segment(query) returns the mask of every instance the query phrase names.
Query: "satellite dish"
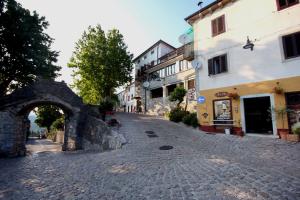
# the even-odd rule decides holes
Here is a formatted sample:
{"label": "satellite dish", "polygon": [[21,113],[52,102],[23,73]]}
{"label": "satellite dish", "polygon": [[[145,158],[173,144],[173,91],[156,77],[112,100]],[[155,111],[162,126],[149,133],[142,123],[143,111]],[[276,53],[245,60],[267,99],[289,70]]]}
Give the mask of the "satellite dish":
{"label": "satellite dish", "polygon": [[188,36],[187,34],[182,34],[179,38],[179,42],[182,44],[187,44]]}
{"label": "satellite dish", "polygon": [[182,34],[179,38],[179,42],[184,45],[189,43],[193,41],[193,34],[188,33],[186,34]]}
{"label": "satellite dish", "polygon": [[193,60],[192,63],[191,63],[193,68],[196,69],[201,69],[202,67],[202,63],[201,62],[197,60]]}

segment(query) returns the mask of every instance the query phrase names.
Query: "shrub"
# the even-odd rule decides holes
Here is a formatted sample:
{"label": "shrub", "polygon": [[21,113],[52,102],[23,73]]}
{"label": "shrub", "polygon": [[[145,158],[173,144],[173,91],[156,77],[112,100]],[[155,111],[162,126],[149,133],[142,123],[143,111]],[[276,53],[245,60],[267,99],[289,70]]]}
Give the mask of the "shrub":
{"label": "shrub", "polygon": [[104,113],[108,111],[113,111],[114,106],[114,102],[111,100],[105,100],[101,102],[100,101],[99,110],[101,113]]}
{"label": "shrub", "polygon": [[297,123],[292,126],[292,132],[295,134],[300,135],[300,122]]}
{"label": "shrub", "polygon": [[195,128],[198,127],[199,123],[198,125],[197,113],[191,113],[187,115],[183,118],[183,123],[185,123],[187,125],[195,127]]}
{"label": "shrub", "polygon": [[51,126],[51,130],[50,128],[51,132],[53,130],[62,130],[63,132],[64,128],[64,126],[65,120],[64,122],[64,117],[62,117],[54,121],[52,125]]}
{"label": "shrub", "polygon": [[183,108],[178,108],[178,107],[176,108],[171,110],[169,116],[170,121],[177,122],[181,122],[184,117],[185,116],[189,114],[190,113],[181,109]]}
{"label": "shrub", "polygon": [[182,103],[187,92],[183,87],[176,87],[174,91],[172,92],[171,93],[169,97],[169,99],[171,102],[178,101],[177,106],[178,107],[179,107],[181,103]]}

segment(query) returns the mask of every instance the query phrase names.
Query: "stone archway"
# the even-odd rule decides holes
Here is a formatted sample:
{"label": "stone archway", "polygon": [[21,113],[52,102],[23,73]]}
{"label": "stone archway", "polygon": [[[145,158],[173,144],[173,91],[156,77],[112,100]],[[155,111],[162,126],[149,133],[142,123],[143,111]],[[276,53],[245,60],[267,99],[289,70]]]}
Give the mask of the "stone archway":
{"label": "stone archway", "polygon": [[100,115],[97,108],[83,104],[82,99],[75,94],[64,82],[57,82],[49,80],[39,80],[30,85],[20,89],[7,96],[0,98],[0,156],[22,156],[26,154],[25,139],[25,124],[24,119],[33,108],[42,105],[55,105],[62,109],[67,116],[66,120],[65,137],[63,148],[62,150],[71,151],[81,149],[93,149],[102,151],[112,149],[120,148],[122,140],[117,134],[113,133],[99,117]]}

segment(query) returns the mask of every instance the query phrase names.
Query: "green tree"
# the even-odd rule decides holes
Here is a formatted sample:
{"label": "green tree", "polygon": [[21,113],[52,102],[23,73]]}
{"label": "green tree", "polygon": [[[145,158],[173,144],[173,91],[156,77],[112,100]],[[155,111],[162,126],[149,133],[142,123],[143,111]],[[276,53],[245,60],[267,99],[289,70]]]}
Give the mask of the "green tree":
{"label": "green tree", "polygon": [[169,100],[173,102],[178,101],[177,106],[179,108],[181,103],[182,103],[187,92],[183,87],[176,87],[174,91],[172,92],[171,93],[169,97]]}
{"label": "green tree", "polygon": [[55,106],[51,105],[44,105],[46,106],[41,106],[37,109],[36,113],[37,117],[35,121],[35,123],[41,127],[46,127],[48,131],[49,133],[50,131],[51,126],[57,119],[62,118],[63,114],[61,113],[59,108]]}
{"label": "green tree", "polygon": [[124,42],[122,34],[117,29],[110,30],[106,35],[99,24],[95,27],[89,27],[87,31],[84,32],[81,39],[76,43],[76,47],[70,60],[68,66],[73,69],[73,80],[74,78],[73,86],[78,92],[83,99],[85,103],[98,104],[107,98],[111,99],[112,96],[115,89],[120,86],[131,81],[131,74],[133,65],[132,61],[133,55],[128,52],[126,44]]}
{"label": "green tree", "polygon": [[50,25],[45,19],[45,17],[40,17],[35,11],[31,14],[29,10],[25,9],[18,3],[14,0],[1,0],[0,7],[0,96],[5,95],[9,91],[23,86],[33,81],[38,77],[48,78],[54,78],[58,76],[57,71],[59,71],[60,67],[52,64],[57,61],[58,52],[50,50],[53,39],[43,31]]}

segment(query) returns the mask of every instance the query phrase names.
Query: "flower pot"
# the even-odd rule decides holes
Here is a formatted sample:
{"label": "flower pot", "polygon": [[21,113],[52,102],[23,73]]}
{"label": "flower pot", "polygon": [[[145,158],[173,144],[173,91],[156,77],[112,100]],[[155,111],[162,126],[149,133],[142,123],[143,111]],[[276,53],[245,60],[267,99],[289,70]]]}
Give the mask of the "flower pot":
{"label": "flower pot", "polygon": [[279,130],[279,135],[280,139],[287,140],[287,135],[289,134],[288,130]]}
{"label": "flower pot", "polygon": [[273,92],[280,95],[281,94],[285,93],[284,92],[283,88],[282,88],[278,86],[276,87],[274,87]]}
{"label": "flower pot", "polygon": [[241,130],[236,130],[235,132],[237,136],[239,136],[243,137],[244,136],[244,132]]}
{"label": "flower pot", "polygon": [[238,100],[239,99],[239,95],[236,93],[229,93],[228,96],[229,97],[235,100]]}
{"label": "flower pot", "polygon": [[287,134],[287,141],[294,142],[299,142],[300,140],[300,138],[298,134]]}

